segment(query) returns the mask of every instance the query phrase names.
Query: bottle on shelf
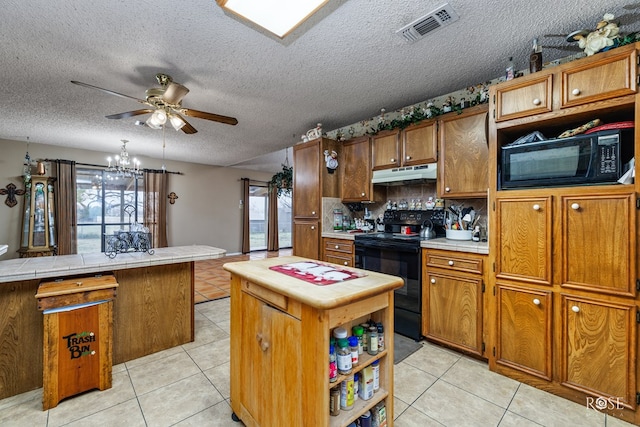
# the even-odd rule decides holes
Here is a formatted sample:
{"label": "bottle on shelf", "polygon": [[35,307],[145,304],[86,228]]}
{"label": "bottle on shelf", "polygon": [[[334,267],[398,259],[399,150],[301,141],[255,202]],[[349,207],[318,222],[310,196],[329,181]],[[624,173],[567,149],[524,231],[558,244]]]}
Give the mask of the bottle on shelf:
{"label": "bottle on shelf", "polygon": [[330,345],[329,356],[329,376],[330,382],[335,382],[337,379],[337,362],[335,349],[334,345]]}
{"label": "bottle on shelf", "polygon": [[359,351],[358,338],[355,336],[350,336],[348,339],[349,348],[351,353],[352,365],[353,366],[357,366],[359,362]]}
{"label": "bottle on shelf", "polygon": [[346,379],[340,384],[340,410],[352,410],[354,403],[354,375],[348,375]]}
{"label": "bottle on shelf", "polygon": [[338,373],[343,375],[350,374],[352,370],[352,355],[346,338],[338,338],[337,363]]}
{"label": "bottle on shelf", "polygon": [[357,338],[358,342],[358,353],[359,355],[363,354],[364,350],[363,343],[364,328],[360,325],[357,325],[352,328],[354,336]]}
{"label": "bottle on shelf", "polygon": [[375,324],[369,327],[368,340],[368,351],[367,349],[368,354],[373,355],[377,355],[378,353],[378,338],[377,325],[376,327]]}
{"label": "bottle on shelf", "polygon": [[506,80],[512,80],[515,76],[515,70],[513,61],[513,57],[509,57],[509,60],[507,64],[506,71]]}
{"label": "bottle on shelf", "polygon": [[376,392],[380,389],[380,371],[379,360],[375,360],[371,365],[373,373],[373,391]]}
{"label": "bottle on shelf", "polygon": [[540,45],[538,43],[538,39],[534,37],[533,41],[533,45],[532,50],[530,56],[529,69],[530,73],[534,73],[542,70],[542,53]]}
{"label": "bottle on shelf", "polygon": [[383,325],[380,321],[379,323],[377,323],[378,343],[378,352],[380,352],[384,350],[385,346],[384,331]]}

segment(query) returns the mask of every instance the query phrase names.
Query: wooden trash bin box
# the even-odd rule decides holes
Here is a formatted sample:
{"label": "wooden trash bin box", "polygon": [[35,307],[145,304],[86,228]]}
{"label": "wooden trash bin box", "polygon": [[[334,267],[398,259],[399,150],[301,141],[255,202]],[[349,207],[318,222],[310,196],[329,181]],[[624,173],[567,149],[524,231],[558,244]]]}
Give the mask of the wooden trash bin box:
{"label": "wooden trash bin box", "polygon": [[43,411],[57,406],[62,399],[93,389],[105,390],[112,387],[112,356],[113,302],[118,284],[113,274],[41,282],[36,295],[39,310],[43,311],[44,317],[43,362]]}

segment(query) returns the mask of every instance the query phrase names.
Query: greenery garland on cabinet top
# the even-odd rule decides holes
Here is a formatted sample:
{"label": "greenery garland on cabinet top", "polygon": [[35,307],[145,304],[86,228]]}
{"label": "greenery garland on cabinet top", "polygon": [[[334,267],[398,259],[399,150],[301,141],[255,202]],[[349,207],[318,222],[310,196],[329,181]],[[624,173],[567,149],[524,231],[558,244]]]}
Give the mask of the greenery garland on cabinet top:
{"label": "greenery garland on cabinet top", "polygon": [[282,195],[286,195],[290,194],[292,188],[293,178],[293,167],[283,163],[282,167],[282,171],[274,174],[268,184],[270,190],[277,189],[277,194],[279,198]]}

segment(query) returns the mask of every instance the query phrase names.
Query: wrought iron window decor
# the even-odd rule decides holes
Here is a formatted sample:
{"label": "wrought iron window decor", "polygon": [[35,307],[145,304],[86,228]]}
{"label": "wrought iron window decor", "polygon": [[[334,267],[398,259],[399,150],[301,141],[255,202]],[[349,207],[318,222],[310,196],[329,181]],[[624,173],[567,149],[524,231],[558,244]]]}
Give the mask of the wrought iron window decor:
{"label": "wrought iron window decor", "polygon": [[112,234],[105,234],[105,254],[110,258],[114,258],[118,253],[137,252],[146,252],[151,255],[155,254],[152,248],[152,237],[149,229],[136,222],[131,223],[131,216],[136,213],[136,208],[131,205],[126,205],[122,210],[129,215],[129,230],[121,230],[117,231]]}

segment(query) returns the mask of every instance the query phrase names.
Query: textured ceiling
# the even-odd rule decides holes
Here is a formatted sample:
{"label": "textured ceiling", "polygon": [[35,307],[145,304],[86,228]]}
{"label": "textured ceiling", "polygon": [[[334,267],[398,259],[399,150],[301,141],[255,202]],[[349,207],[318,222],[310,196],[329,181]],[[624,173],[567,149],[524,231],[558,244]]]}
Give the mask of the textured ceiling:
{"label": "textured ceiling", "polygon": [[389,111],[501,76],[508,58],[513,55],[517,70],[526,68],[532,38],[540,38],[545,62],[577,52],[577,46],[566,43],[565,35],[582,27],[591,30],[607,11],[614,14],[624,33],[640,30],[640,2],[613,0],[485,0],[448,0],[460,19],[411,45],[394,32],[443,4],[445,0],[335,0],[305,29],[283,43],[261,33],[224,13],[213,0],[95,1],[5,0],[1,7],[0,46],[3,87],[0,105],[0,138],[49,144],[111,153],[117,151],[120,139],[129,139],[129,152],[154,158],[162,158],[162,131],[134,125],[136,118],[109,120],[104,116],[142,108],[137,102],[69,83],[76,80],[142,99],[147,88],[156,86],[155,73],[165,72],[190,89],[182,106],[238,118],[237,127],[189,117],[198,133],[191,135],[166,129],[166,159],[226,166],[239,165],[262,170],[279,170],[285,156],[282,150],[300,141],[300,135],[320,122],[327,131],[375,116],[383,106]]}

